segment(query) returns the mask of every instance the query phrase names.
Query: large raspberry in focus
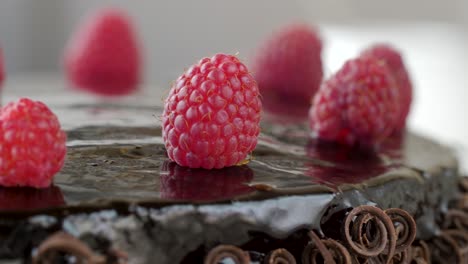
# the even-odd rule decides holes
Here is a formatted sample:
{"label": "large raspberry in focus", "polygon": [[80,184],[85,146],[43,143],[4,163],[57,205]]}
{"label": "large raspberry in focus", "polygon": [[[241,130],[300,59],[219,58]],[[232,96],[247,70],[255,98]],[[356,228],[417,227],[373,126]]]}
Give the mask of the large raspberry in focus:
{"label": "large raspberry in focus", "polygon": [[84,25],[77,31],[70,41],[65,52],[65,69],[69,80],[74,87],[92,92],[99,95],[108,96],[112,96],[125,95],[135,91],[138,87],[141,77],[141,59],[138,41],[129,17],[122,11],[114,9],[103,9],[98,12],[88,19]]}
{"label": "large raspberry in focus", "polygon": [[247,184],[253,179],[253,171],[247,166],[234,166],[221,169],[208,170],[202,169],[193,169],[180,166],[172,162],[165,162],[161,174],[161,197],[168,199],[198,201],[205,201],[226,200],[240,195],[244,195],[254,191],[255,189]]}
{"label": "large raspberry in focus", "polygon": [[405,128],[406,124],[406,120],[409,113],[411,107],[412,97],[412,84],[402,58],[401,54],[395,49],[389,45],[383,44],[376,44],[365,50],[360,56],[371,56],[381,60],[385,62],[390,70],[396,82],[397,87],[399,91],[400,97],[400,111],[395,131],[399,132]]}
{"label": "large raspberry in focus", "polygon": [[187,70],[176,82],[172,88],[166,100],[162,118],[163,124],[163,137],[169,158],[180,165],[195,168],[221,168],[234,165],[245,159],[249,153],[254,150],[260,130],[259,126],[261,107],[257,85],[245,66],[233,55],[217,54],[211,58],[204,58]]}
{"label": "large raspberry in focus", "polygon": [[306,118],[312,97],[319,88],[323,75],[321,55],[322,43],[315,29],[305,24],[292,24],[274,33],[260,46],[253,61],[252,71],[257,82],[262,96],[262,100],[265,110],[273,114],[282,115],[286,115],[290,118],[298,119],[302,119]]}
{"label": "large raspberry in focus", "polygon": [[0,111],[0,185],[7,186],[29,186],[39,188],[46,187],[50,185],[54,176],[63,166],[66,153],[66,134],[61,128],[58,119],[45,104],[24,98],[16,102],[5,105]]}
{"label": "large raspberry in focus", "polygon": [[318,137],[325,140],[338,142],[350,145],[358,144],[366,146],[370,146],[378,144],[390,135],[395,128],[400,110],[398,89],[392,76],[385,63],[372,57],[360,57],[346,62],[340,70],[323,83],[320,89],[314,98],[313,104],[310,110],[310,123],[311,127]]}

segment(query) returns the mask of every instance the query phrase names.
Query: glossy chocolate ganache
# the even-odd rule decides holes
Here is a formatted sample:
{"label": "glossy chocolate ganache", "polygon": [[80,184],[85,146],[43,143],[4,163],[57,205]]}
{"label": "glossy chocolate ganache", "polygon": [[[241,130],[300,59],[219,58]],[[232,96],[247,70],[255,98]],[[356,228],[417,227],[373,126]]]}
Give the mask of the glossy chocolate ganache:
{"label": "glossy chocolate ganache", "polygon": [[[345,217],[352,209],[364,205],[382,209],[401,208],[413,217],[417,225],[416,240],[426,240],[438,235],[450,202],[458,197],[459,176],[456,158],[452,150],[424,137],[410,133],[389,139],[378,151],[370,152],[311,140],[306,124],[282,125],[263,122],[258,146],[246,164],[218,170],[187,169],[169,161],[162,141],[159,117],[162,108],[143,94],[119,103],[94,103],[85,97],[71,97],[54,94],[45,100],[58,115],[68,134],[68,153],[65,165],[49,189],[0,188],[0,259],[30,261],[42,252],[44,241],[54,235],[59,235],[58,241],[83,245],[108,262],[116,262],[120,258],[127,259],[129,263],[203,263],[209,251],[221,245],[229,245],[249,252],[251,263],[258,263],[274,254],[301,262],[300,254],[312,235],[339,239]],[[73,257],[62,252],[44,257],[50,263],[73,261]],[[274,250],[281,248],[289,252],[287,257]],[[75,255],[87,255],[75,248]]]}

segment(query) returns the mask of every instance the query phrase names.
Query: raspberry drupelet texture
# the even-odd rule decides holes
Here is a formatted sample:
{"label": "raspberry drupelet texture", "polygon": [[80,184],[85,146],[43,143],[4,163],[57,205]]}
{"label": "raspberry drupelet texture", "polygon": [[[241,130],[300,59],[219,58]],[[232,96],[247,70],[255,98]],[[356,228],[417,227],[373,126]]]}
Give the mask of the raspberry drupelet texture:
{"label": "raspberry drupelet texture", "polygon": [[322,62],[321,58],[322,42],[316,30],[307,24],[291,24],[274,33],[261,44],[253,59],[252,70],[255,78],[258,83],[265,111],[278,115],[286,115],[291,118],[306,118],[312,97],[319,88],[323,75]]}
{"label": "raspberry drupelet texture", "polygon": [[330,141],[335,141],[349,145],[375,146],[391,134],[395,127],[400,109],[398,89],[392,76],[385,63],[372,57],[360,57],[346,62],[340,70],[323,83],[315,97],[309,113],[311,127],[319,138]]}
{"label": "raspberry drupelet texture", "polygon": [[123,11],[116,9],[102,9],[88,19],[85,23],[75,34],[71,39],[65,51],[64,60],[65,68],[69,82],[76,88],[84,90],[102,96],[117,96],[130,94],[137,89],[141,78],[141,73],[142,63],[139,45],[135,31],[131,24],[131,20]]}
{"label": "raspberry drupelet texture", "polygon": [[48,187],[51,183],[54,175],[62,169],[66,153],[66,134],[61,128],[57,118],[46,105],[41,102],[23,98],[16,102],[12,102],[4,106],[0,111],[0,185],[7,186],[29,186],[39,188]]}
{"label": "raspberry drupelet texture", "polygon": [[163,126],[163,137],[169,158],[182,166],[193,168],[221,168],[235,165],[244,160],[255,148],[260,129],[259,125],[261,110],[261,104],[257,84],[244,65],[233,55],[217,54],[210,58],[204,58],[187,70],[174,84],[166,100],[162,118]]}
{"label": "raspberry drupelet texture", "polygon": [[395,80],[400,96],[400,112],[398,116],[397,124],[395,128],[395,132],[400,132],[405,128],[406,124],[406,120],[408,115],[410,111],[412,99],[412,84],[401,55],[400,52],[391,46],[386,44],[377,44],[370,47],[362,52],[361,56],[371,56],[381,60],[385,62],[390,70]]}

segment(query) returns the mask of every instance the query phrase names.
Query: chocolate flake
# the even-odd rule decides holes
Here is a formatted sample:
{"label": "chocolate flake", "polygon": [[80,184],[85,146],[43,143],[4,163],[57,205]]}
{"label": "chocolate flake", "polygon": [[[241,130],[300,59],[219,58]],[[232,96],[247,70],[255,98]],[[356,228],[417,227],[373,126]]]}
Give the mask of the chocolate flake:
{"label": "chocolate flake", "polygon": [[373,206],[363,205],[353,209],[346,217],[343,232],[344,240],[349,249],[362,257],[376,257],[381,254],[387,255],[385,263],[390,263],[396,248],[397,237],[393,223],[390,217],[382,210]]}
{"label": "chocolate flake", "polygon": [[393,208],[383,211],[388,215],[392,221],[396,231],[397,239],[395,252],[398,253],[406,251],[407,248],[411,246],[416,236],[416,224],[414,220],[409,213],[401,209],[397,208]]}
{"label": "chocolate flake", "polygon": [[230,259],[236,264],[250,264],[250,257],[248,253],[239,248],[235,246],[229,245],[219,245],[209,251],[204,260],[204,264],[216,264],[220,263],[224,259]]}
{"label": "chocolate flake", "polygon": [[267,264],[296,264],[296,261],[293,255],[287,250],[283,248],[279,248],[270,252],[266,257],[264,263]]}
{"label": "chocolate flake", "polygon": [[341,244],[335,240],[331,239],[325,239],[321,240],[314,231],[310,231],[309,234],[311,241],[305,248],[302,255],[302,263],[309,264],[322,263],[318,260],[320,255],[323,259],[324,264],[340,263],[347,264],[351,264],[352,260],[351,256],[346,248]]}
{"label": "chocolate flake", "polygon": [[415,242],[411,248],[411,261],[415,262],[416,264],[431,263],[431,253],[428,244],[424,241],[420,240],[416,242]]}
{"label": "chocolate flake", "polygon": [[84,243],[78,239],[64,232],[60,231],[53,234],[48,238],[42,242],[37,251],[37,255],[33,257],[33,264],[40,264],[38,263],[50,264],[54,263],[55,256],[60,253],[66,253],[76,257],[80,263],[83,262],[91,264],[102,264],[106,263],[106,257],[96,254]]}

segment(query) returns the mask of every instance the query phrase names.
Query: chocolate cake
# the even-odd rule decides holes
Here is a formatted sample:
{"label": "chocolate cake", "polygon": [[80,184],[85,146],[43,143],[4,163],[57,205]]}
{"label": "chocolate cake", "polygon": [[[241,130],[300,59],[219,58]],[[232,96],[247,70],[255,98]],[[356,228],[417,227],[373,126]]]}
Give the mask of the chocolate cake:
{"label": "chocolate cake", "polygon": [[[247,164],[216,170],[187,169],[169,161],[162,143],[159,117],[162,103],[153,101],[161,95],[141,95],[119,103],[93,103],[89,98],[78,96],[71,98],[52,89],[40,95],[58,115],[68,135],[68,154],[64,169],[55,177],[53,186],[47,189],[0,188],[0,260],[10,262],[19,261],[41,263],[74,263],[81,258],[91,263],[311,263],[324,261],[328,263],[426,263],[448,260],[463,263],[467,240],[465,211],[459,208],[465,205],[453,202],[461,198],[460,179],[456,157],[451,149],[427,138],[411,133],[393,137],[374,153],[311,140],[305,124],[283,125],[264,123],[258,145]],[[16,95],[28,92],[17,86]]]}

